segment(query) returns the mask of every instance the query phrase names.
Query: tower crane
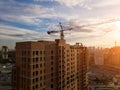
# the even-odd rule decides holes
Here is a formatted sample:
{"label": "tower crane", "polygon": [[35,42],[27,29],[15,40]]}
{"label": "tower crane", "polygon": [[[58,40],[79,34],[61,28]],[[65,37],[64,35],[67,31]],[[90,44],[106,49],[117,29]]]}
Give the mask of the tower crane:
{"label": "tower crane", "polygon": [[115,21],[120,21],[120,19],[112,19],[108,20],[96,23],[91,24],[87,24],[79,26],[73,25],[74,26],[66,29],[63,28],[63,27],[60,21],[59,25],[61,29],[62,30],[57,31],[53,30],[54,31],[47,31],[48,34],[59,33],[60,31],[60,38],[63,39],[64,39],[64,31],[69,31],[73,30],[77,28],[78,29],[83,29],[85,27],[95,26],[104,24],[108,23],[117,22]]}
{"label": "tower crane", "polygon": [[[59,33],[60,33],[60,39],[63,40],[64,40],[64,31],[70,31],[76,28],[81,29],[85,27],[87,27],[99,25],[107,23],[111,23],[119,20],[112,20],[114,19],[103,22],[96,23],[92,24],[88,24],[79,26],[74,26],[70,28],[64,29],[61,23],[59,23],[59,25],[61,29],[58,31],[52,30],[54,31],[47,31],[48,34]],[[63,48],[62,50],[63,47],[61,43],[60,46],[61,54],[60,52],[61,56],[60,54],[61,57],[60,61],[61,59],[61,64],[60,62],[61,66],[61,90],[63,90],[62,85],[63,85],[62,81],[62,77],[63,73],[62,74],[63,66],[62,68],[63,61],[62,63],[63,59],[62,61],[63,56],[62,58],[63,54],[62,52]]]}
{"label": "tower crane", "polygon": [[60,39],[64,39],[64,31],[70,31],[74,28],[71,28],[63,29],[63,27],[61,23],[62,22],[59,23],[61,30],[57,31],[47,31],[48,34],[56,33],[60,32]]}

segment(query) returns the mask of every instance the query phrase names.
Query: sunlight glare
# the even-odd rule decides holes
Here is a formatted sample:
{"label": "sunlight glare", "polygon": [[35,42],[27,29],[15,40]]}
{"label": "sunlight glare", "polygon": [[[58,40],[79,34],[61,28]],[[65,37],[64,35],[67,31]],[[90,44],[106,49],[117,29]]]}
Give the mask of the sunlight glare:
{"label": "sunlight glare", "polygon": [[114,40],[120,40],[120,32],[116,31],[113,31],[112,34],[112,38],[113,36]]}
{"label": "sunlight glare", "polygon": [[115,22],[115,24],[119,30],[120,28],[120,21],[116,21],[118,22]]}

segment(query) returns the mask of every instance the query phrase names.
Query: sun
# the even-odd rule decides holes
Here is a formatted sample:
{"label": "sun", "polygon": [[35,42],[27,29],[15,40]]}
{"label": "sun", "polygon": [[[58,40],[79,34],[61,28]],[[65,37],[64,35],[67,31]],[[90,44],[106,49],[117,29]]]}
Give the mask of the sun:
{"label": "sun", "polygon": [[120,28],[120,21],[116,21],[118,22],[115,22],[115,27],[116,25],[119,30]]}
{"label": "sun", "polygon": [[115,40],[120,41],[120,21],[115,22],[113,23],[114,25],[112,29],[113,29],[109,34],[111,38],[111,39]]}
{"label": "sun", "polygon": [[114,31],[112,33],[112,37],[117,40],[120,40],[120,32]]}

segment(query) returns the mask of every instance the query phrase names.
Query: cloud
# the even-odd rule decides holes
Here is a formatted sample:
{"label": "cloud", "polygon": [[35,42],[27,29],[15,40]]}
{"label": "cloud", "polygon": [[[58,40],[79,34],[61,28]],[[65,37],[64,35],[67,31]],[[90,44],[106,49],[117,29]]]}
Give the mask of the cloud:
{"label": "cloud", "polygon": [[0,35],[3,35],[16,37],[21,37],[25,35],[21,34],[8,34],[0,33]]}
{"label": "cloud", "polygon": [[[59,38],[59,34],[47,35],[46,31],[51,30],[59,30],[61,29],[55,26],[58,22],[66,22],[62,24],[65,26],[67,22],[67,24],[72,23],[67,27],[71,28],[75,28],[71,32],[71,36],[67,35],[68,32],[65,33],[65,39],[66,37],[68,41],[70,39],[68,38],[73,38],[72,41],[79,40],[84,40],[88,39],[91,41],[90,39],[101,37],[107,34],[107,35],[115,29],[109,25],[112,25],[109,23],[111,19],[109,18],[120,17],[119,8],[120,1],[118,0],[100,0],[102,1],[96,0],[35,0],[28,2],[29,1],[7,0],[0,0],[0,24],[3,24],[1,25],[0,26],[0,40],[5,40],[10,39],[11,41],[15,39],[18,40],[38,40],[42,39],[47,40],[53,40],[57,38]],[[103,26],[102,23],[106,23]],[[25,28],[27,29],[22,29]]]}
{"label": "cloud", "polygon": [[76,6],[84,2],[84,0],[55,0],[58,1],[60,3],[65,5],[69,7],[74,6]]}
{"label": "cloud", "polygon": [[[38,32],[26,29],[19,28],[11,26],[5,25],[0,25],[0,32],[1,30],[0,35],[1,38],[0,39],[4,40],[8,39],[12,39],[15,40],[13,39],[20,40],[28,40],[39,39],[37,40],[41,39],[45,39],[49,38],[49,34],[48,36],[46,32],[42,33],[43,32]],[[43,38],[44,37],[46,38]]]}
{"label": "cloud", "polygon": [[85,8],[89,10],[91,10],[91,8],[87,3],[90,1],[88,0],[54,0],[56,1],[63,5],[67,6],[68,7],[73,7],[71,8],[78,6]]}
{"label": "cloud", "polygon": [[[34,25],[38,26],[42,23],[44,23],[44,22],[43,18],[56,19],[54,18],[60,19],[60,18],[64,20],[69,21],[69,20],[77,18],[77,19],[81,20],[82,18],[80,17],[85,16],[87,15],[84,15],[84,12],[79,11],[82,10],[80,7],[76,7],[74,6],[80,5],[82,7],[89,6],[93,6],[93,7],[98,4],[102,2],[99,2],[95,0],[93,4],[92,2],[94,1],[88,0],[45,0],[46,1],[57,2],[61,4],[69,7],[73,7],[73,9],[69,9],[67,8],[67,11],[65,8],[67,7],[62,6],[49,7],[45,7],[42,5],[34,3],[35,4],[31,3],[20,3],[19,1],[19,3],[13,0],[12,1],[12,2],[8,0],[8,2],[6,2],[3,0],[1,1],[0,2],[0,19],[8,21],[17,22],[24,24],[30,25]],[[39,1],[43,2],[44,0],[38,0],[35,2]],[[86,18],[89,19],[89,16]],[[108,3],[108,1],[108,0],[107,1],[107,2],[104,3]],[[83,19],[85,19],[84,17]],[[80,23],[82,23],[81,21]],[[103,0],[102,1],[103,3]]]}
{"label": "cloud", "polygon": [[[22,40],[22,38],[14,37],[7,35],[0,35],[0,40],[5,40],[3,41],[8,40],[17,40],[15,41],[19,40]],[[11,41],[11,43],[12,43],[12,42]]]}
{"label": "cloud", "polygon": [[110,6],[119,5],[120,4],[120,0],[114,0],[116,1],[112,0],[111,1],[107,0],[100,0],[102,1],[96,0],[54,0],[60,3],[61,4],[65,5],[69,7],[80,6],[85,8],[90,9],[97,7],[106,7]]}
{"label": "cloud", "polygon": [[[65,30],[70,32],[63,32],[65,33],[65,37],[69,42],[71,39],[70,40],[68,39],[72,37],[72,39],[73,41],[78,39],[82,40],[80,39],[90,39],[97,38],[101,38],[107,35],[111,32],[115,30],[116,29],[118,28],[114,28],[113,23],[117,22],[115,21],[119,21],[119,20],[118,18],[108,19],[99,19],[101,18],[97,19],[99,18],[95,19],[96,18],[92,19],[88,19],[84,22],[88,22],[88,24],[81,21],[81,19],[77,18],[79,19],[74,19],[69,21],[69,23],[65,24],[67,23],[64,23],[62,24]],[[59,26],[56,27],[55,25],[52,25],[53,29],[51,30],[60,30],[60,28],[58,28]],[[68,30],[70,28],[73,30]],[[54,34],[57,35],[59,34]],[[65,26],[66,24],[66,28]]]}
{"label": "cloud", "polygon": [[[100,19],[94,19],[96,18],[84,20],[84,22],[78,18],[79,19],[73,19],[69,20],[70,26],[74,26],[72,27],[76,30],[74,31],[85,32],[92,33],[97,32],[101,33],[99,31],[106,33],[104,32],[110,32],[110,27],[112,31],[113,27],[113,26],[115,22],[120,21],[120,19],[119,18],[115,18],[111,19],[110,18],[108,19],[104,19],[100,18],[102,19],[98,18]],[[107,29],[109,30],[106,30]]]}
{"label": "cloud", "polygon": [[88,4],[85,3],[90,1],[88,0],[34,0],[32,1],[39,2],[57,2],[62,5],[65,6],[72,8],[77,7],[75,6],[79,6],[85,8],[89,10],[91,10],[91,6],[90,8]]}
{"label": "cloud", "polygon": [[93,8],[98,7],[106,7],[115,6],[120,4],[120,0],[110,0],[112,1],[108,0],[104,0],[98,1],[99,0],[95,0],[90,3],[92,7],[95,7]]}
{"label": "cloud", "polygon": [[98,7],[105,7],[119,5],[120,4],[120,0],[114,0],[116,1],[112,0],[111,1],[109,0],[99,0],[101,1],[97,0],[33,0],[36,2],[47,2],[48,1],[53,2],[57,2],[61,4],[62,5],[64,5],[68,7],[73,7],[80,6],[85,8],[90,9]]}
{"label": "cloud", "polygon": [[[30,4],[25,3],[21,3],[13,1],[14,2],[8,1],[9,2],[1,1],[0,2],[0,19],[8,21],[10,21],[22,23],[34,25],[34,24],[37,25],[41,23],[41,21],[42,23],[41,18],[50,17],[52,17],[55,16],[51,13],[55,10],[53,8],[49,8],[41,6],[41,5],[29,3]],[[50,13],[52,14],[49,14]]]}

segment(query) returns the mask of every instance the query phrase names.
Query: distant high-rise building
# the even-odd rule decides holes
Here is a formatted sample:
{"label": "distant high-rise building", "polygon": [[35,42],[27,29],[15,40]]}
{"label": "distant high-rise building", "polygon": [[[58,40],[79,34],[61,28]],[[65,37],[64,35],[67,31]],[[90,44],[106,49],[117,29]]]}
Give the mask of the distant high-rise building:
{"label": "distant high-rise building", "polygon": [[96,48],[94,52],[94,56],[95,64],[98,65],[103,65],[104,63],[104,49],[102,48],[98,48],[100,47]]}
{"label": "distant high-rise building", "polygon": [[118,72],[119,72],[120,68],[120,46],[116,46],[108,49],[106,54],[104,55],[105,59],[104,58],[105,65],[106,67],[107,65],[108,69],[114,70]]}
{"label": "distant high-rise building", "polygon": [[6,46],[2,46],[2,50],[1,51],[2,55],[2,59],[8,59],[8,47]]}
{"label": "distant high-rise building", "polygon": [[95,65],[95,61],[94,56],[95,47],[88,47],[88,67],[94,66]]}
{"label": "distant high-rise building", "polygon": [[75,45],[71,45],[67,44],[66,43],[64,39],[57,39],[54,41],[41,41],[33,42],[35,41],[25,42],[20,42],[16,43],[16,63],[14,67],[13,66],[12,79],[12,84],[13,90],[88,90],[87,71],[87,48],[82,45],[83,44],[76,43]]}
{"label": "distant high-rise building", "polygon": [[98,48],[93,47],[89,47],[88,49],[89,53],[89,65],[103,65],[104,63],[104,55],[106,52],[104,48],[96,47]]}

